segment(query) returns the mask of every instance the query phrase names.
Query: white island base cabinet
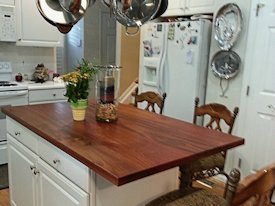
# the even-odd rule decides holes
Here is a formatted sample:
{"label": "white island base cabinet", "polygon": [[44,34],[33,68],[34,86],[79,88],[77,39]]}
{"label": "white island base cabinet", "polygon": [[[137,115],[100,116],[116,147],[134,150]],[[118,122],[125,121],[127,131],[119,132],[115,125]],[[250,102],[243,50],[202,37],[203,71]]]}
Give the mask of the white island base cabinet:
{"label": "white island base cabinet", "polygon": [[10,199],[12,206],[66,206],[89,206],[89,194],[83,191],[73,183],[46,163],[35,154],[15,139],[8,134],[9,154]]}
{"label": "white island base cabinet", "polygon": [[124,185],[117,187],[98,175],[97,174],[95,180],[96,184],[96,206],[143,206],[153,199],[159,196],[168,192],[176,189],[178,180],[177,181],[178,168],[174,168],[169,170],[146,177]]}
{"label": "white island base cabinet", "polygon": [[177,168],[170,169],[120,186],[116,186],[91,170],[86,166],[74,158],[53,145],[9,117],[7,117],[8,160],[9,168],[10,196],[11,206],[142,206],[158,196],[173,190],[177,188]]}
{"label": "white island base cabinet", "polygon": [[9,188],[10,200],[11,206],[36,206],[36,189],[37,185],[36,182],[36,178],[32,170],[37,160],[38,156],[32,152],[8,134],[7,138],[8,140],[8,157],[9,161],[8,165],[9,175]]}
{"label": "white island base cabinet", "polygon": [[89,194],[83,191],[78,187],[62,175],[46,164],[43,160],[39,159],[38,162],[38,168],[39,172],[38,179],[39,179],[38,183],[39,201],[38,205],[45,206],[62,206],[60,205],[69,206],[89,206]]}

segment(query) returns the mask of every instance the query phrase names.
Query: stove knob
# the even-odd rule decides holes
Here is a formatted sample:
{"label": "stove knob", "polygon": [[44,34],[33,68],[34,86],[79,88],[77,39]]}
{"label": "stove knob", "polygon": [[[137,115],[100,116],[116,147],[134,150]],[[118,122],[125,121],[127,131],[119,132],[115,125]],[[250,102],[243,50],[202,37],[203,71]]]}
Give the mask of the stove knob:
{"label": "stove knob", "polygon": [[9,66],[6,62],[4,65],[4,69],[7,69],[5,70],[9,69]]}

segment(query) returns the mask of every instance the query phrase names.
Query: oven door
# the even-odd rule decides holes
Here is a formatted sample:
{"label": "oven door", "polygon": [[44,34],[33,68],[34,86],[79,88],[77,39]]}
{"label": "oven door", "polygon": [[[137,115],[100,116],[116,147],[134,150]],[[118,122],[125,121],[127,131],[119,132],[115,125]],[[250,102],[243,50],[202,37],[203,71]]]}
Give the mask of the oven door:
{"label": "oven door", "polygon": [[28,103],[28,90],[20,90],[16,91],[1,91],[0,94],[0,165],[2,164],[6,164],[7,162],[7,139],[6,134],[7,136],[6,125],[6,116],[2,111],[2,107],[5,106],[11,105],[12,106],[27,105]]}
{"label": "oven door", "polygon": [[18,106],[21,105],[27,105],[28,103],[28,90],[20,90],[16,91],[1,91],[0,94],[0,107],[6,105]]}

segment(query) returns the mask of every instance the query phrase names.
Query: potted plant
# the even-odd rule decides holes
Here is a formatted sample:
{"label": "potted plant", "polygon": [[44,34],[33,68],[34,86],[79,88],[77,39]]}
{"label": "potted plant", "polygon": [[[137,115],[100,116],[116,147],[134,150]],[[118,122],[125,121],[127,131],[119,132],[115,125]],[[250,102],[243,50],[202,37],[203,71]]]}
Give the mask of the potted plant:
{"label": "potted plant", "polygon": [[88,100],[87,100],[89,93],[89,85],[90,81],[94,79],[96,72],[97,74],[97,69],[93,64],[88,61],[84,59],[83,59],[79,62],[79,66],[75,69],[75,71],[62,75],[61,78],[66,84],[66,91],[65,96],[68,97],[68,101],[69,101],[71,106],[74,120],[79,121],[84,120],[85,118],[85,112],[88,104]]}

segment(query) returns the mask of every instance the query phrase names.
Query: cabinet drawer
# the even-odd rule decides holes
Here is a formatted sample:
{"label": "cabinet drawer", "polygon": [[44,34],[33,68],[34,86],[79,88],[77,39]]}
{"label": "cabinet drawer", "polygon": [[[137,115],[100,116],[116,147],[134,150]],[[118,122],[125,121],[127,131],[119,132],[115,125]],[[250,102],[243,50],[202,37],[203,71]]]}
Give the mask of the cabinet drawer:
{"label": "cabinet drawer", "polygon": [[37,148],[38,140],[39,136],[34,133],[30,130],[20,124],[7,116],[7,132],[16,139],[28,148],[34,152],[37,153]]}
{"label": "cabinet drawer", "polygon": [[39,102],[44,101],[53,102],[62,100],[66,100],[67,99],[64,95],[66,91],[65,88],[61,88],[59,89],[49,89],[37,90],[33,90],[29,91],[29,101],[30,103],[35,102]]}
{"label": "cabinet drawer", "polygon": [[49,164],[69,179],[85,191],[89,193],[89,168],[80,162],[64,152],[45,140],[44,139],[40,139],[38,143],[38,155]]}

